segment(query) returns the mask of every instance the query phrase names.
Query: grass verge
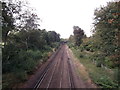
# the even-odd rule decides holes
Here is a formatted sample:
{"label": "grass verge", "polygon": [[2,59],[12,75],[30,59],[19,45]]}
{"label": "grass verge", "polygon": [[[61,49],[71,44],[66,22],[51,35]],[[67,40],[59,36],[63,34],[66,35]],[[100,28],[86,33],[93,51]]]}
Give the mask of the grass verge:
{"label": "grass verge", "polygon": [[84,51],[82,53],[81,51],[77,49],[71,48],[71,50],[72,50],[74,54],[78,59],[86,68],[89,74],[89,75],[94,83],[97,85],[99,86],[97,87],[104,88],[118,88],[119,87],[118,84],[118,75],[117,77],[118,73],[118,69],[110,69],[112,70],[101,68],[102,67],[97,67],[90,59],[91,55],[92,54]]}

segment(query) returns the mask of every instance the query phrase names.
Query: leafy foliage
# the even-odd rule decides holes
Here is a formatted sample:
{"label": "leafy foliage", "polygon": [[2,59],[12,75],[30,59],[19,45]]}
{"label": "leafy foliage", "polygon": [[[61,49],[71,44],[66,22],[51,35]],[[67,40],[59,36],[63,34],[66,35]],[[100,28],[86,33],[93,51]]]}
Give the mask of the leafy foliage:
{"label": "leafy foliage", "polygon": [[[76,42],[80,44],[79,49],[82,51],[86,50],[87,51],[95,53],[91,56],[91,60],[95,60],[97,61],[99,65],[97,66],[102,66],[99,64],[104,64],[104,65],[109,67],[111,68],[118,67],[119,63],[119,59],[120,55],[119,56],[120,47],[118,37],[119,39],[119,32],[118,28],[119,24],[118,22],[120,18],[119,17],[119,12],[118,8],[120,4],[119,2],[110,2],[106,5],[108,6],[101,7],[96,9],[94,15],[95,15],[94,20],[94,25],[93,36],[85,38],[82,38],[82,40],[76,39],[74,40],[73,36],[72,35],[69,39],[70,42],[75,43],[76,43]],[[74,32],[74,37],[77,37],[81,35],[75,34],[79,32],[75,31]],[[76,30],[80,28],[76,27],[77,28]],[[82,42],[80,45],[81,40]],[[108,58],[107,60],[105,59]]]}
{"label": "leafy foliage", "polygon": [[74,29],[74,33],[73,31],[75,40],[75,45],[79,46],[82,42],[82,38],[84,37],[84,31],[80,28],[78,26],[74,26],[73,29]]}
{"label": "leafy foliage", "polygon": [[[107,69],[99,67],[99,65],[100,65],[98,61],[95,66],[94,62],[93,62],[88,58],[90,58],[92,53],[91,52],[87,52],[83,51],[82,52],[79,50],[73,47],[71,48],[74,54],[80,61],[80,63],[81,63],[85,66],[87,71],[88,71],[89,75],[95,84],[100,88],[115,88],[117,89],[119,87],[118,82],[119,82],[118,77],[119,79],[118,74],[118,69],[115,69],[113,68],[109,70],[110,69]],[[101,59],[98,60],[101,61]]]}
{"label": "leafy foliage", "polygon": [[9,8],[9,5],[7,6],[6,2],[1,2],[2,6],[2,11],[1,9],[2,13],[2,33],[3,41],[6,42],[8,34],[8,32],[12,30],[13,28],[14,30],[14,23],[13,25],[14,21],[13,14],[12,15],[11,9],[14,10],[12,9],[14,8]]}
{"label": "leafy foliage", "polygon": [[[38,64],[42,63],[48,59],[49,53],[50,51],[51,53],[53,48],[57,48],[59,46],[60,36],[59,34],[54,31],[48,31],[48,32],[44,29],[42,30],[38,28],[39,24],[38,23],[39,18],[37,16],[33,11],[32,9],[28,8],[27,7],[27,4],[24,5],[24,3],[18,0],[19,1],[13,2],[12,0],[10,1],[6,1],[8,2],[2,1],[2,2],[0,1],[2,4],[2,9],[1,9],[3,14],[2,17],[2,33],[3,37],[2,37],[4,45],[3,49],[2,50],[2,69],[4,78],[3,79],[3,87],[12,87],[15,82],[17,83],[16,81],[24,81],[27,79],[27,75],[33,72],[33,71],[37,66]],[[10,73],[10,77],[8,77],[16,80],[14,81],[9,80],[7,76],[9,76]],[[25,11],[25,9],[22,8],[27,8]],[[5,79],[6,77],[7,79]]]}
{"label": "leafy foliage", "polygon": [[98,9],[95,10],[95,21],[94,26],[95,24],[95,29],[93,31],[95,32],[94,37],[95,39],[96,37],[96,41],[98,39],[99,41],[97,45],[100,45],[99,51],[100,51],[105,55],[103,56],[107,56],[111,58],[112,61],[113,59],[113,63],[117,65],[118,64],[118,60],[119,54],[118,54],[120,50],[120,47],[118,43],[119,32],[118,30],[119,22],[118,22],[120,19],[118,14],[119,12],[118,7],[120,4],[119,2],[109,2],[107,6],[106,7],[102,7]]}
{"label": "leafy foliage", "polygon": [[[119,11],[120,6],[120,2],[109,2],[108,1],[107,6],[103,6],[99,8],[96,9],[94,13],[95,17],[94,18],[94,23],[93,35],[90,37],[81,38],[83,34],[79,35],[82,31],[78,31],[79,29],[79,27],[75,27],[76,30],[74,30],[74,36],[71,35],[69,39],[69,45],[71,48],[77,50],[75,51],[76,53],[78,58],[83,59],[83,63],[85,62],[89,62],[87,64],[91,63],[91,62],[95,64],[95,66],[96,67],[92,68],[94,65],[87,68],[90,69],[91,69],[90,74],[93,79],[95,83],[102,87],[107,88],[113,88],[118,87],[118,84],[119,78],[116,81],[112,80],[112,76],[111,78],[106,78],[110,76],[109,75],[105,75],[106,73],[105,71],[102,75],[100,72],[96,73],[98,71],[93,69],[96,68],[100,68],[100,70],[104,68],[105,67],[111,69],[116,69],[116,71],[119,67],[120,61],[119,62],[120,54],[120,47],[119,40],[120,36],[119,23],[120,19],[119,14],[120,16],[120,9]],[[118,76],[116,77],[118,77],[120,76],[118,72],[117,71]],[[86,63],[84,64],[85,66],[86,64]],[[75,45],[73,44],[76,43]],[[86,53],[88,54],[85,54]],[[94,72],[91,72],[92,71]],[[115,76],[115,73],[114,74]],[[101,77],[102,76],[104,77]]]}

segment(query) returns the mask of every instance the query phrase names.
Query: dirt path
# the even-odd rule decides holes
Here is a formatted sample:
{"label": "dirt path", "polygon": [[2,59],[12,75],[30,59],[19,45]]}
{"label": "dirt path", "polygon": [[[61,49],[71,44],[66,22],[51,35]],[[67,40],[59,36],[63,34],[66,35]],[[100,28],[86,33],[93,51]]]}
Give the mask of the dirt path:
{"label": "dirt path", "polygon": [[29,80],[21,87],[24,88],[35,88],[33,89],[42,88],[86,88],[90,87],[88,88],[93,88],[93,87],[92,83],[87,84],[87,83],[82,80],[78,73],[76,68],[80,68],[78,67],[76,67],[76,61],[75,63],[74,58],[67,45],[62,45],[58,51],[43,65],[37,70],[35,74],[31,76]]}

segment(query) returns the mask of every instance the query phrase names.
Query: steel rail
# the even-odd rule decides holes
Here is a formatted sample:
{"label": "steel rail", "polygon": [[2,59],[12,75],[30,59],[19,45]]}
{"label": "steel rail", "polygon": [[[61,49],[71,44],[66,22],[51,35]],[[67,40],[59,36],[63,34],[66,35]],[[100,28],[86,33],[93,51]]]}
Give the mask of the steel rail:
{"label": "steel rail", "polygon": [[[54,60],[50,60],[52,61],[49,63],[41,74],[39,79],[35,85],[34,84],[33,90],[37,90],[38,87],[39,89],[39,87],[47,74],[48,70],[49,72],[49,67],[53,64]],[[61,47],[58,48],[58,49],[51,59],[54,59],[60,51]]]}
{"label": "steel rail", "polygon": [[[57,68],[54,67],[54,70],[51,77],[48,85],[47,87],[48,89],[51,84],[54,74],[54,73]],[[63,57],[62,57],[64,53],[64,50],[63,52],[60,59],[58,61],[56,65],[57,66],[58,62],[61,66],[61,62]],[[59,63],[59,61],[60,61],[60,62]]]}
{"label": "steel rail", "polygon": [[71,88],[75,88],[74,81],[72,73],[72,70],[70,62],[70,58],[69,57],[67,61],[68,63],[69,74],[69,78],[70,86]]}

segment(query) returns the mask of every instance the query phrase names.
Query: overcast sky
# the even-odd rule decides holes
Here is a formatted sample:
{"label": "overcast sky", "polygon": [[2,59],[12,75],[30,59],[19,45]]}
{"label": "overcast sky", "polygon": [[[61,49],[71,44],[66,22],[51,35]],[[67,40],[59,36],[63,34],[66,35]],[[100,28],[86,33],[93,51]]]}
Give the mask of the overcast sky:
{"label": "overcast sky", "polygon": [[88,37],[89,36],[91,35],[91,32],[90,32],[93,25],[92,26],[94,14],[94,9],[95,9],[101,5],[106,5],[108,1],[112,1],[110,0],[28,0],[28,1],[30,4],[30,6],[36,9],[36,12],[39,17],[40,19],[41,17],[42,22],[40,23],[41,27],[39,28],[44,29],[46,29],[48,31],[53,30],[60,34],[62,38],[69,38],[70,35],[73,34],[73,26],[76,25],[83,29]]}

